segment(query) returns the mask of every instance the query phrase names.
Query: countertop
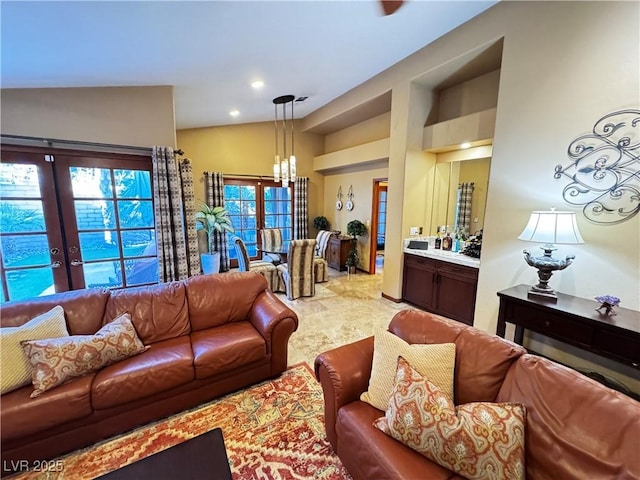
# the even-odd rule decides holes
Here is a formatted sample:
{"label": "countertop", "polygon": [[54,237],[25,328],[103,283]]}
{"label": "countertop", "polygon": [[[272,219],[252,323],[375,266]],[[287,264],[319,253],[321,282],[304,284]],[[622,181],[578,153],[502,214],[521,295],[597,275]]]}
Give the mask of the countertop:
{"label": "countertop", "polygon": [[438,249],[431,248],[431,241],[429,244],[429,248],[426,250],[406,248],[410,240],[419,240],[415,238],[405,239],[403,252],[409,254],[415,255],[453,263],[479,269],[480,265],[480,259],[471,257],[457,252],[445,251]]}

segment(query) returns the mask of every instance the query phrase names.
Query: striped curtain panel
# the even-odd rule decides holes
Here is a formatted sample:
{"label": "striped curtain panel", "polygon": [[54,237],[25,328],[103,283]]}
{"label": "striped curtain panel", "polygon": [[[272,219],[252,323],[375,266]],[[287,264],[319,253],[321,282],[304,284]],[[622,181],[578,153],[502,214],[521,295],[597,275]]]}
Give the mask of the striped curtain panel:
{"label": "striped curtain panel", "polygon": [[308,239],[308,187],[309,179],[306,177],[297,177],[294,184],[294,226],[293,239]]}
{"label": "striped curtain panel", "polygon": [[[223,174],[219,172],[204,172],[205,180],[206,203],[211,207],[224,206],[224,183]],[[215,231],[213,235],[213,251],[220,252],[220,272],[230,271],[229,249],[226,232],[219,232]]]}
{"label": "striped curtain panel", "polygon": [[472,210],[471,211],[472,203],[472,199],[474,187],[474,182],[470,183],[462,183],[458,185],[456,212],[456,227],[470,233],[471,220]]}
{"label": "striped curtain panel", "polygon": [[181,280],[200,273],[200,262],[194,218],[195,210],[195,203],[192,168],[189,161],[185,160],[178,166],[174,154],[173,147],[154,146],[152,151],[154,210],[158,260],[159,280],[165,282]]}

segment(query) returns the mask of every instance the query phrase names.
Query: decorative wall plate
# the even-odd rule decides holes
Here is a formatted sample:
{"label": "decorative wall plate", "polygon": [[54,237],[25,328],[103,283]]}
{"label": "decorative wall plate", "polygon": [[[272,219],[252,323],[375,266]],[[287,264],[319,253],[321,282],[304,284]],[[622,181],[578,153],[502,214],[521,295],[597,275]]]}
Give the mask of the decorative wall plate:
{"label": "decorative wall plate", "polygon": [[343,205],[341,200],[337,200],[339,201],[336,201],[336,210],[340,211],[342,209]]}
{"label": "decorative wall plate", "polygon": [[352,200],[351,202],[350,200],[346,202],[346,206],[345,204],[347,210],[350,211],[352,210],[354,206]]}

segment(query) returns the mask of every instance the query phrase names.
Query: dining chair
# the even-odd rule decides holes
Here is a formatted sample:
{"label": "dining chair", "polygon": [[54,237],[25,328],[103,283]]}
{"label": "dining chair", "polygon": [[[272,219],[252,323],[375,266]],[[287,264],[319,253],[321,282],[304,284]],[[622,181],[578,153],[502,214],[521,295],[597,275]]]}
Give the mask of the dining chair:
{"label": "dining chair", "polygon": [[234,237],[234,244],[236,251],[239,271],[251,271],[259,273],[267,279],[268,287],[273,291],[277,291],[280,281],[278,273],[274,264],[272,263],[259,260],[255,261],[250,261],[246,247],[243,240],[239,237]]}
{"label": "dining chair", "polygon": [[314,259],[315,248],[317,243],[315,239],[302,239],[290,241],[287,263],[281,264],[276,267],[278,271],[280,280],[284,283],[287,299],[292,300],[304,296],[315,296]]}
{"label": "dining chair", "polygon": [[333,233],[330,231],[324,230],[320,230],[317,235],[316,240],[316,244],[314,260],[314,277],[316,283],[326,282],[329,280],[328,271],[328,263],[326,259],[326,251],[330,238]]}
{"label": "dining chair", "polygon": [[[259,230],[261,239],[261,245],[264,250],[277,250],[283,243],[282,230],[275,228],[263,229]],[[282,259],[280,255],[276,253],[269,253],[263,252],[263,260],[276,263],[281,263]]]}

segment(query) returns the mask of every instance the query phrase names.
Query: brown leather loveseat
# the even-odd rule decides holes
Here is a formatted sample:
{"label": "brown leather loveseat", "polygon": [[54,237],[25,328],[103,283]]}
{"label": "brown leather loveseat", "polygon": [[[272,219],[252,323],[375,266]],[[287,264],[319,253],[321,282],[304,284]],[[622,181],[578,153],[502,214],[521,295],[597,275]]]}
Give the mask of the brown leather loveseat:
{"label": "brown leather loveseat", "polygon": [[[454,393],[456,405],[474,402],[517,402],[526,406],[525,453],[526,479],[531,480],[640,479],[640,403],[600,384],[575,371],[543,358],[528,354],[522,347],[463,324],[424,312],[405,310],[395,315],[388,330],[411,344],[456,343]],[[315,371],[324,391],[326,432],[328,440],[354,479],[395,479],[464,480],[461,476],[438,465],[374,427],[372,423],[385,413],[358,399],[361,393],[367,390],[372,364],[374,341],[371,337],[321,354],[315,359]]]}
{"label": "brown leather loveseat", "polygon": [[297,316],[268,289],[265,278],[255,272],[197,276],[187,280],[153,286],[120,290],[92,289],[67,292],[20,302],[9,302],[1,307],[1,326],[18,326],[58,305],[63,306],[70,335],[90,335],[123,312],[129,312],[137,334],[148,349],[142,353],[65,383],[31,399],[31,384],[0,396],[3,473],[26,459],[30,462],[49,459],[135,427],[197,405],[219,396],[278,375],[286,369],[288,340],[299,324]]}

